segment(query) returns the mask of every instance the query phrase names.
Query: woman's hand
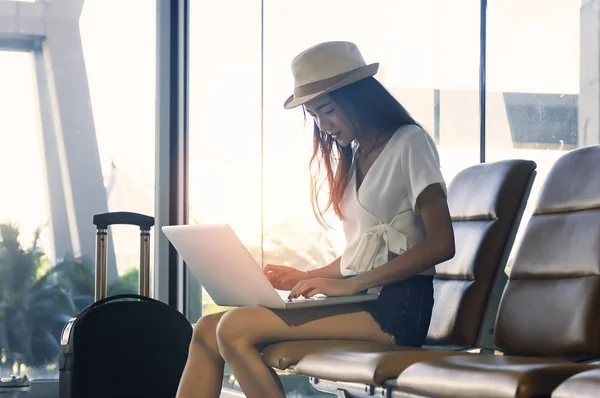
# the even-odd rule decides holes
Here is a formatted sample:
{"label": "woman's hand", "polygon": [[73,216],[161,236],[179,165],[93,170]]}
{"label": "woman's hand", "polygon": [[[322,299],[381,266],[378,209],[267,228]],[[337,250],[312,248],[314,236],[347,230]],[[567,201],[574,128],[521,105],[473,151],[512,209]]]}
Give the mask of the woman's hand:
{"label": "woman's hand", "polygon": [[278,265],[267,264],[263,269],[263,272],[274,288],[281,290],[291,290],[296,284],[302,280],[309,278],[308,273],[296,269],[291,267]]}
{"label": "woman's hand", "polygon": [[299,282],[294,286],[289,295],[289,299],[293,299],[302,296],[309,298],[319,293],[328,296],[342,296],[351,295],[356,293],[355,287],[351,279],[341,279],[319,278],[313,278],[309,279],[306,279]]}

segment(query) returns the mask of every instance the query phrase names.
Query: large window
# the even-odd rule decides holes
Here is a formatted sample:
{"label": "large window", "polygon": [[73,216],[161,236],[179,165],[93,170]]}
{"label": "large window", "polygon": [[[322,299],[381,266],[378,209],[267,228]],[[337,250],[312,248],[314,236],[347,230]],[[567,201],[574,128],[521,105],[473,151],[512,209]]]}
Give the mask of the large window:
{"label": "large window", "polygon": [[598,15],[593,9],[591,2],[585,7],[580,0],[489,0],[487,16],[487,78],[485,131],[486,135],[486,161],[493,161],[510,158],[530,159],[537,163],[537,173],[523,221],[527,221],[539,195],[541,186],[555,161],[567,151],[577,147],[598,142],[598,131],[587,128],[590,122],[597,126],[600,108],[591,106],[579,108],[579,104],[599,104],[598,92],[580,99],[580,93],[589,94],[589,82],[598,80],[598,58],[592,55],[598,52],[598,42],[594,39],[595,47],[593,52],[582,49],[592,41],[592,31],[598,32]]}
{"label": "large window", "polygon": [[[478,86],[478,1],[462,0],[458,4],[432,0],[418,2],[379,0],[370,2],[369,7],[348,7],[345,1],[306,1],[299,7],[291,7],[283,1],[264,1],[264,126],[262,131],[264,168],[263,211],[263,257],[265,262],[283,263],[305,269],[323,266],[340,255],[345,241],[339,224],[332,220],[333,230],[325,230],[316,223],[309,201],[309,176],[307,167],[312,151],[312,122],[309,117],[305,126],[301,107],[291,111],[283,110],[282,103],[291,93],[293,86],[290,64],[295,55],[316,43],[333,40],[350,40],[358,45],[367,63],[380,62],[380,70],[376,76],[430,133],[438,144],[444,175],[449,180],[462,168],[478,161],[479,123],[477,110]],[[319,29],[293,29],[294,21],[314,19],[318,15]],[[459,29],[453,22],[458,17],[465,18]]]}
{"label": "large window", "polygon": [[[63,1],[58,9],[53,2],[0,2],[0,88],[0,168],[3,172],[0,208],[0,377],[23,373],[33,380],[58,378],[59,335],[66,321],[93,300],[95,231],[92,221],[93,214],[123,210],[154,215],[154,148],[155,126],[156,2],[147,0],[87,0],[81,5],[79,1]],[[111,228],[108,280],[109,293],[136,291],[139,256],[139,235],[135,228]],[[9,33],[12,40],[4,40],[4,33]]]}
{"label": "large window", "polygon": [[[479,62],[479,1],[462,0],[457,4],[437,0],[419,1],[376,0],[370,2],[368,7],[351,5],[346,1],[308,1],[294,3],[271,0],[264,1],[262,27],[260,2],[230,1],[191,3],[190,25],[190,222],[228,222],[250,250],[259,264],[287,264],[305,270],[325,265],[341,254],[345,241],[339,224],[332,218],[332,229],[324,230],[315,220],[310,205],[308,164],[312,151],[312,120],[305,124],[302,110],[285,111],[282,105],[293,89],[290,62],[295,55],[318,42],[333,40],[349,40],[357,43],[367,62],[380,62],[380,70],[377,77],[430,133],[438,143],[444,175],[449,181],[461,169],[479,161]],[[194,323],[199,316],[221,310],[189,275],[188,317]],[[303,379],[287,375],[283,382],[291,396],[317,394]],[[223,385],[235,386],[235,379],[227,373]]]}
{"label": "large window", "polygon": [[[561,0],[374,0],[368,3],[338,0],[298,2],[267,0],[261,2],[190,0],[189,138],[189,222],[229,222],[260,264],[281,263],[305,269],[321,266],[337,256],[345,243],[337,222],[330,231],[319,227],[310,211],[308,163],[311,152],[311,125],[305,125],[301,109],[286,112],[281,105],[292,89],[290,62],[297,53],[323,40],[356,41],[368,62],[381,62],[378,78],[435,138],[441,157],[443,173],[449,182],[460,169],[486,159],[527,158],[538,163],[538,174],[529,203],[529,212],[549,169],[566,150],[600,143],[600,34],[599,1]],[[94,235],[91,215],[106,211],[124,210],[155,214],[155,100],[170,102],[167,93],[156,99],[156,0],[93,0],[29,1],[0,1],[0,160],[3,193],[0,197],[0,377],[23,373],[36,380],[57,377],[58,335],[65,321],[92,300]],[[110,229],[109,291],[135,291],[139,248],[137,230],[120,227]],[[192,276],[188,274],[187,315],[193,323],[202,315],[220,310]],[[283,379],[290,396],[312,393],[305,380],[290,376]],[[486,31],[480,32],[480,3],[487,3]],[[228,371],[223,385],[235,387],[235,380]],[[480,76],[480,59],[486,60],[485,76]],[[481,94],[485,100],[485,119],[481,119]],[[487,145],[479,147],[482,132]]]}
{"label": "large window", "polygon": [[[190,43],[189,166],[190,223],[203,222],[225,222],[230,224],[244,243],[250,248],[257,261],[261,262],[261,183],[261,55],[260,2],[234,1],[230,2],[191,2],[190,7]],[[189,315],[191,321],[195,322],[201,313],[206,314],[220,310],[205,292],[201,294],[196,280],[190,276]]]}

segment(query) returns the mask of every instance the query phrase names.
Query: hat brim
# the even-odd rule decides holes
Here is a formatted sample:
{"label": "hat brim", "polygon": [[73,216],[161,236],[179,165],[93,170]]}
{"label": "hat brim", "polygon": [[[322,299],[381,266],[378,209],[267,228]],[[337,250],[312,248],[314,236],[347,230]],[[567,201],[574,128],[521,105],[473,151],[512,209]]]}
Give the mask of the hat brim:
{"label": "hat brim", "polygon": [[326,89],[305,96],[295,97],[292,95],[285,101],[284,106],[285,109],[292,109],[301,105],[313,99],[363,79],[369,77],[374,76],[377,72],[379,67],[379,63],[373,63],[356,69],[343,79]]}

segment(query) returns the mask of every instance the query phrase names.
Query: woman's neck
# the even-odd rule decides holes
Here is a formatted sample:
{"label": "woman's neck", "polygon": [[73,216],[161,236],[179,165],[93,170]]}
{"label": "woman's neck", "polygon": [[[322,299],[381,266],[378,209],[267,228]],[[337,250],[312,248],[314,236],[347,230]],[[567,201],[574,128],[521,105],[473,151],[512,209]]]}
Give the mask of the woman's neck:
{"label": "woman's neck", "polygon": [[357,139],[358,145],[358,152],[364,157],[371,153],[375,151],[386,144],[390,138],[391,138],[392,134],[386,134],[381,133],[377,134],[371,134],[363,138]]}

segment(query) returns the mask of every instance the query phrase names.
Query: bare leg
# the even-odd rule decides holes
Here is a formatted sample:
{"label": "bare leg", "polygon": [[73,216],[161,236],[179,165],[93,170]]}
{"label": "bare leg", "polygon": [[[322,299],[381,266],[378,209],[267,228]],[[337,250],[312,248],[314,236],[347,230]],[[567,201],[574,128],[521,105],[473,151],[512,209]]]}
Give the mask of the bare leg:
{"label": "bare leg", "polygon": [[179,398],[201,398],[220,397],[224,368],[224,362],[219,352],[216,336],[216,329],[219,322],[224,313],[217,313],[204,316],[197,322],[194,328],[192,339],[189,349],[187,362],[181,378],[176,397]]}
{"label": "bare leg", "polygon": [[318,319],[293,327],[289,326],[272,311],[261,307],[245,307],[233,309],[222,317],[217,328],[217,339],[220,353],[232,369],[247,398],[281,398],[285,396],[272,371],[264,362],[257,346],[267,343],[290,340],[319,339],[341,339],[371,341],[385,343],[390,343],[389,337],[382,331],[380,327],[368,313],[364,311],[341,314]]}

